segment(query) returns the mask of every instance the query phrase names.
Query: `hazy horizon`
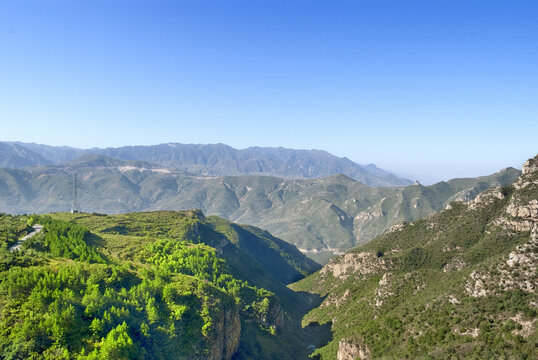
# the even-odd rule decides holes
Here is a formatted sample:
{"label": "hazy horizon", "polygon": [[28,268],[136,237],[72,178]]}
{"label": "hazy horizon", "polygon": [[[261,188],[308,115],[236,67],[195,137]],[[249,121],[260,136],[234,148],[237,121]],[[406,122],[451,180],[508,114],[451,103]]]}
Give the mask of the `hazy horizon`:
{"label": "hazy horizon", "polygon": [[[518,166],[514,166],[510,165],[495,169],[487,173],[480,173],[476,175],[468,176],[458,176],[443,178],[430,173],[411,173],[406,170],[400,171],[394,171],[393,169],[385,168],[374,163],[366,163],[368,162],[361,163],[354,161],[356,163],[360,165],[374,165],[381,169],[389,172],[399,177],[414,181],[418,180],[422,185],[431,185],[441,181],[445,181],[457,178],[466,178],[490,175],[506,168],[511,167],[521,170],[521,166],[526,159]],[[40,145],[50,146],[65,147],[85,150],[96,149],[100,147],[85,147],[85,148],[67,145],[53,145],[34,142],[27,142],[7,140],[0,140],[9,143],[32,143]],[[142,145],[137,144],[123,145],[124,146],[148,146],[172,144],[178,142],[165,142],[165,143]],[[229,144],[217,143],[206,144],[198,143],[182,143],[180,144],[193,145],[215,145],[219,144],[229,146]],[[327,151],[323,149],[298,149],[286,148],[289,149],[295,150],[320,151]],[[244,150],[253,147],[260,147],[257,145],[241,148],[231,147],[239,150]],[[281,146],[268,146],[268,148],[285,148]],[[349,158],[346,156],[340,156],[332,154],[341,158]],[[114,145],[108,148],[116,148]],[[105,147],[100,148],[104,149]]]}

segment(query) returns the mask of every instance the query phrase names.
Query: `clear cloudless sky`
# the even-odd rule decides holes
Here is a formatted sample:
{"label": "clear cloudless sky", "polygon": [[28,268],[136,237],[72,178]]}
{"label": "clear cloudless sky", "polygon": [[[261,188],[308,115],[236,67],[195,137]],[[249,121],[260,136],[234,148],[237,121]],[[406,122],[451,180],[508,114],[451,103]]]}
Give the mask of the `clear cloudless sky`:
{"label": "clear cloudless sky", "polygon": [[362,164],[369,163],[409,176],[443,179],[489,174],[507,166],[521,167],[522,162],[538,153],[538,1],[510,0],[397,0],[311,1],[255,0],[178,0],[174,1],[100,0],[18,0],[0,2],[0,140],[31,142],[87,148],[130,145],[146,145],[170,142],[193,143],[224,143],[240,149],[250,146],[277,146],[306,149],[322,149]]}

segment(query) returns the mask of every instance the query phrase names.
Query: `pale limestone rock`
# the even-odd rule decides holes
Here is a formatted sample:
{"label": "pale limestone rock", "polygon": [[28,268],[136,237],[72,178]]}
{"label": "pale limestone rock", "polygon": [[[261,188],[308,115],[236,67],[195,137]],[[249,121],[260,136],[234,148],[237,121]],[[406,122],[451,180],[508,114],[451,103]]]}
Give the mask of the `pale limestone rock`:
{"label": "pale limestone rock", "polygon": [[534,226],[534,221],[530,220],[510,220],[504,217],[502,217],[497,219],[492,222],[493,225],[501,227],[508,230],[520,232],[525,231],[531,231]]}
{"label": "pale limestone rock", "polygon": [[512,203],[506,208],[506,211],[510,216],[528,219],[535,221],[538,221],[538,199],[532,199],[528,204],[524,205],[519,205]]}
{"label": "pale limestone rock", "polygon": [[344,360],[369,359],[371,355],[370,356],[370,351],[366,345],[363,345],[355,341],[347,340],[341,340],[339,343],[339,347],[337,355],[337,360]]}
{"label": "pale limestone rock", "polygon": [[386,233],[390,233],[403,230],[406,226],[407,225],[406,222],[402,221],[396,224],[391,226],[386,232]]}
{"label": "pale limestone rock", "polygon": [[523,313],[520,312],[510,319],[518,323],[522,327],[520,330],[516,329],[511,332],[515,335],[519,335],[525,338],[529,337],[533,332],[535,328],[535,325],[538,320],[536,319],[529,320],[525,320],[523,316]]}
{"label": "pale limestone rock", "polygon": [[341,306],[346,302],[351,299],[351,293],[349,289],[346,289],[346,290],[342,296],[342,297],[336,296],[338,295],[331,294],[326,298],[320,306],[320,308],[328,307],[332,307],[333,306],[337,308]]}
{"label": "pale limestone rock", "polygon": [[534,159],[530,159],[523,164],[522,169],[522,175],[532,174],[533,173],[538,171],[538,160],[536,156]]}
{"label": "pale limestone rock", "polygon": [[386,299],[394,294],[390,289],[390,284],[393,277],[393,273],[385,273],[382,278],[379,282],[378,287],[376,290],[375,302],[375,306],[378,307],[382,306],[382,305]]}
{"label": "pale limestone rock", "polygon": [[330,273],[336,278],[345,279],[352,273],[367,274],[372,274],[387,269],[387,265],[386,260],[382,257],[378,257],[374,252],[363,252],[359,253],[348,253],[332,260],[319,272],[323,275]]}
{"label": "pale limestone rock", "polygon": [[450,263],[446,264],[443,268],[443,272],[455,271],[459,271],[461,270],[467,265],[466,262],[459,258],[454,258]]}
{"label": "pale limestone rock", "polygon": [[473,337],[473,338],[477,338],[478,337],[480,333],[480,329],[478,328],[474,328],[469,330],[468,330],[464,332],[460,332],[457,334],[464,336],[462,335],[467,335]]}
{"label": "pale limestone rock", "polygon": [[533,159],[531,159],[524,163],[522,167],[522,174],[519,178],[514,184],[514,186],[517,190],[533,185],[538,185],[538,179],[536,179],[536,174],[538,171],[538,156]]}
{"label": "pale limestone rock", "polygon": [[373,218],[386,216],[385,212],[381,210],[375,210],[373,211],[364,211],[359,213],[355,216],[354,221],[369,220],[373,219]]}
{"label": "pale limestone rock", "polygon": [[451,252],[457,251],[461,251],[463,249],[459,246],[454,246],[444,245],[442,249],[442,252],[446,253]]}
{"label": "pale limestone rock", "polygon": [[481,193],[473,200],[467,203],[468,207],[472,210],[478,209],[479,207],[493,203],[496,199],[504,199],[504,196],[499,187],[497,187],[485,191]]}
{"label": "pale limestone rock", "polygon": [[538,287],[538,274],[537,270],[538,264],[538,224],[535,224],[532,230],[530,241],[524,244],[517,246],[515,250],[509,254],[506,260],[498,265],[495,271],[491,273],[483,271],[481,272],[475,270],[470,275],[466,285],[466,292],[471,296],[478,297],[498,294],[498,290],[505,291],[512,291],[518,289],[530,293],[534,293]]}

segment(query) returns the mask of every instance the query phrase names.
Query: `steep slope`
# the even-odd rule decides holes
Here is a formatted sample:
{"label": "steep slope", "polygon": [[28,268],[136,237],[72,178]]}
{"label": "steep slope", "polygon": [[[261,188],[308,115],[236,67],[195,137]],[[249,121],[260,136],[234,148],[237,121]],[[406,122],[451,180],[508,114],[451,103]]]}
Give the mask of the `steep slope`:
{"label": "steep slope", "polygon": [[[201,212],[195,210],[186,212],[164,212],[134,213],[112,216],[80,213],[76,214],[60,213],[34,217],[0,215],[7,238],[0,237],[0,352],[5,359],[34,358],[121,359],[273,359],[303,359],[308,353],[296,324],[303,303],[309,296],[294,293],[286,287],[287,283],[301,278],[319,267],[292,246],[259,229],[239,226],[215,217],[206,219]],[[24,242],[20,252],[9,252],[6,248],[25,232],[27,224],[44,224],[44,231]]]}
{"label": "steep slope", "polygon": [[416,222],[396,228],[365,245],[332,259],[322,270],[291,286],[295,291],[310,291],[325,297],[323,303],[304,317],[303,324],[314,323],[331,324],[334,338],[325,346],[315,351],[321,359],[409,358],[530,358],[535,356],[538,343],[537,316],[538,262],[538,156],[524,164],[521,177],[511,186],[490,189],[468,202],[452,202],[447,210]]}
{"label": "steep slope", "polygon": [[[187,212],[167,211],[129,213],[116,215],[112,215],[81,213],[66,213],[50,214],[53,217],[83,225],[101,237],[116,236],[149,236],[156,239],[165,238],[187,238],[193,242],[201,242],[214,248],[225,258],[235,276],[275,292],[282,288],[282,284],[287,284],[295,281],[316,270],[320,266],[299,251],[292,245],[272,236],[267,232],[254,227],[235,224],[215,216],[205,217],[201,211],[192,210]],[[189,223],[184,223],[186,217]]]}
{"label": "steep slope", "polygon": [[[145,161],[199,175],[214,176],[262,175],[289,178],[319,178],[341,173],[370,186],[399,186],[410,185],[411,181],[400,178],[387,171],[377,168],[374,164],[364,165],[359,165],[346,158],[340,158],[321,150],[297,150],[293,149],[262,147],[255,147],[239,150],[223,144],[212,144],[202,145],[173,143],[147,146],[130,146],[101,149],[97,148],[87,149],[79,149],[67,147],[56,147],[31,143],[22,143],[9,143],[26,149],[43,157],[50,164],[63,164],[85,154],[97,154],[127,160]],[[23,166],[35,166],[45,164],[29,157]],[[5,167],[21,167],[12,165],[13,161],[5,161]]]}
{"label": "steep slope", "polygon": [[19,168],[27,166],[36,166],[50,164],[52,163],[46,159],[37,152],[35,152],[27,148],[15,143],[0,142],[0,167],[5,168]]}
{"label": "steep slope", "polygon": [[258,226],[299,247],[304,252],[318,261],[325,261],[336,253],[366,242],[402,221],[409,222],[443,209],[451,201],[457,199],[471,199],[480,192],[492,186],[504,186],[510,184],[519,175],[519,171],[510,168],[489,176],[470,179],[457,179],[430,186],[413,185],[405,188],[376,188],[368,187],[343,175],[337,175],[322,179],[289,180],[271,177],[250,176],[210,178],[190,175],[157,165],[138,161],[126,161],[95,155],[88,155],[65,165],[20,169],[0,169],[0,210],[9,213],[23,213],[65,211],[71,208],[73,173],[77,172],[79,203],[82,210],[92,212],[116,213],[151,210],[181,210],[200,208],[205,214],[221,216],[232,221]]}
{"label": "steep slope", "polygon": [[[15,142],[14,144],[16,144],[29,150],[39,154],[44,158],[51,164],[64,164],[73,160],[88,153],[89,150],[75,148],[71,147],[63,146],[54,146],[32,143]],[[32,166],[41,165],[36,163],[35,163],[30,165]]]}

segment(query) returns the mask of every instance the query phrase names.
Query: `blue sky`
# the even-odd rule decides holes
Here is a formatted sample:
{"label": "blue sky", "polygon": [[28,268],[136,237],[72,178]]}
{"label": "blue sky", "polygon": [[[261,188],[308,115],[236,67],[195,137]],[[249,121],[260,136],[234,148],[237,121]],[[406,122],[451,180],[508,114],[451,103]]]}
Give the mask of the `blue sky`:
{"label": "blue sky", "polygon": [[538,153],[538,1],[455,0],[421,1],[314,1],[215,0],[169,1],[73,1],[0,1],[0,140],[32,142],[80,147],[99,147],[177,142],[186,143],[224,143],[240,149],[250,146],[282,146],[292,148],[323,149],[363,164],[372,163],[389,170],[412,175],[428,175],[437,179],[488,174],[507,166],[521,167],[522,162]]}

